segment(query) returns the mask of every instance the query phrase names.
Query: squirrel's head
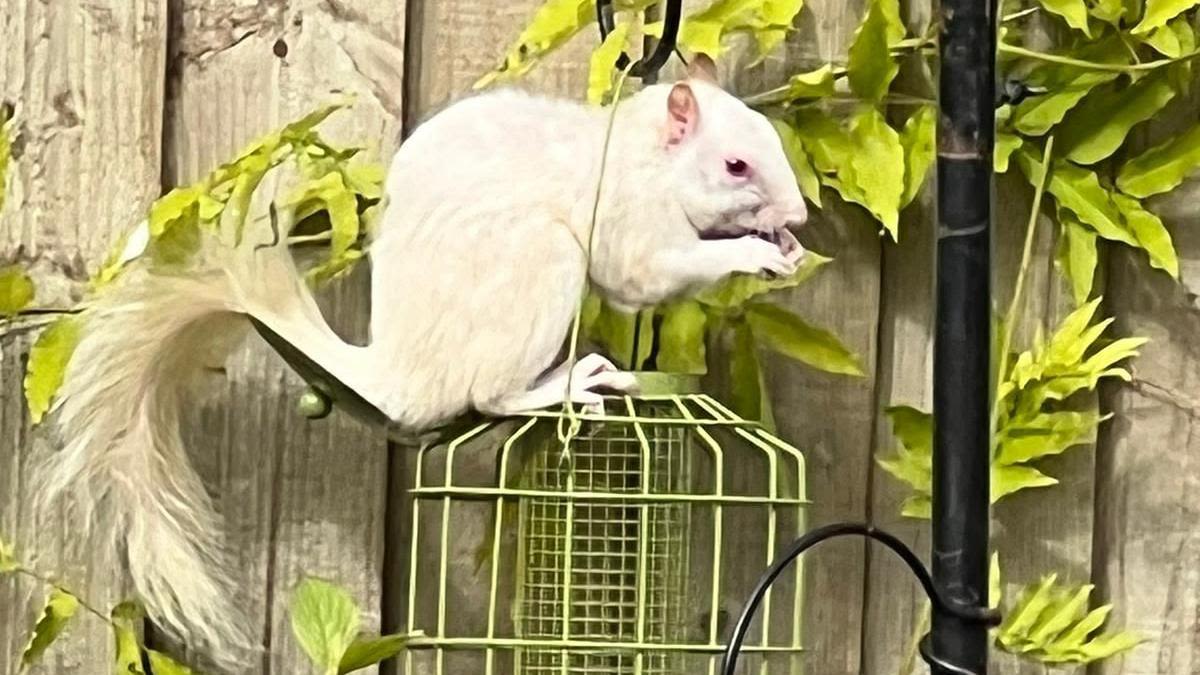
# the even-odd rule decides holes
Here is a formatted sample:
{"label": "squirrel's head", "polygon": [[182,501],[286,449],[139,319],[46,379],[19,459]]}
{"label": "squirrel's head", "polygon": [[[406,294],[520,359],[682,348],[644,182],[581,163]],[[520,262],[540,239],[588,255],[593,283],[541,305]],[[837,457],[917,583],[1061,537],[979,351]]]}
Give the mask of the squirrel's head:
{"label": "squirrel's head", "polygon": [[807,220],[807,208],[779,137],[767,119],[721,88],[717,83],[714,64],[707,56],[696,55],[689,65],[687,78],[675,83],[667,93],[660,141],[672,168],[673,191],[689,220],[703,238],[726,238],[756,233],[783,245],[783,240],[795,243],[787,228],[797,228]]}

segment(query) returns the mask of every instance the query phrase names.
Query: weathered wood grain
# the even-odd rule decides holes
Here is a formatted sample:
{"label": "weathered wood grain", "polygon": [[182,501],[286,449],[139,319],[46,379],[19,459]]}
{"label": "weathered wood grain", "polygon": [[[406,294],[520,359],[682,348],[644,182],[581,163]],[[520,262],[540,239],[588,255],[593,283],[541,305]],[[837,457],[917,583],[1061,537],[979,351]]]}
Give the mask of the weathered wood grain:
{"label": "weathered wood grain", "polygon": [[[379,623],[387,477],[386,445],[381,430],[369,428],[338,412],[323,422],[308,422],[293,411],[302,382],[256,337],[228,364],[227,379],[194,417],[189,440],[193,457],[212,488],[225,519],[241,593],[240,601],[267,647],[261,664],[247,664],[247,672],[278,673],[306,672],[307,662],[291,636],[286,603],[293,587],[305,575],[323,576],[347,588],[364,609],[364,630],[373,630]],[[369,158],[387,157],[399,128],[405,3],[397,0],[357,2],[302,0],[250,3],[227,0],[172,0],[172,34],[166,119],[166,183],[192,181],[263,134],[345,93],[356,94],[355,106],[332,117],[322,129],[338,143],[365,146]],[[368,300],[363,269],[333,294],[331,321],[355,341],[364,341]]]}
{"label": "weathered wood grain", "polygon": [[[38,306],[64,306],[79,298],[88,271],[95,268],[116,235],[135,222],[159,191],[162,93],[167,20],[164,0],[66,0],[57,3],[9,2],[0,11],[0,100],[15,106],[13,157],[7,202],[0,216],[0,264],[18,262],[32,271],[38,285]],[[33,512],[34,464],[53,448],[43,433],[31,431],[22,393],[24,366],[33,335],[4,337],[0,344],[0,538],[13,542],[24,559],[105,608],[123,595],[122,577],[100,559],[61,514],[40,521]],[[23,578],[7,576],[0,581],[0,673],[15,673],[46,589]],[[107,671],[111,640],[106,624],[84,615],[31,673],[86,675]]]}
{"label": "weathered wood grain", "polygon": [[[1151,340],[1132,364],[1133,382],[1110,387],[1105,398],[1115,416],[1101,438],[1096,490],[1101,497],[1097,504],[1095,580],[1099,587],[1100,601],[1116,603],[1110,622],[1114,627],[1138,631],[1151,640],[1126,656],[1096,666],[1091,672],[1101,675],[1144,675],[1163,673],[1194,673],[1200,671],[1200,571],[1200,490],[1200,423],[1200,307],[1197,303],[1197,280],[1200,276],[1200,238],[1195,206],[1200,195],[1200,183],[1192,179],[1175,191],[1150,201],[1150,208],[1161,215],[1173,237],[1180,258],[1182,284],[1148,267],[1144,255],[1128,250],[1114,251],[1109,264],[1108,302],[1119,334],[1145,336]],[[1195,88],[1191,95],[1173,104],[1141,136],[1136,147],[1148,147],[1197,123]]]}

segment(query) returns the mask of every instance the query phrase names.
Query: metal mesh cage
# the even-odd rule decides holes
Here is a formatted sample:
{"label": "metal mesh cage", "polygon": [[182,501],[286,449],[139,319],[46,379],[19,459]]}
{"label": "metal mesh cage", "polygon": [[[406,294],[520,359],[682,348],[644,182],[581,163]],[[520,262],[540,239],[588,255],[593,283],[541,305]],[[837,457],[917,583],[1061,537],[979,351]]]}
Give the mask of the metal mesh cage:
{"label": "metal mesh cage", "polygon": [[[606,416],[583,416],[583,426],[571,446],[571,462],[561,462],[562,448],[556,434],[560,413],[542,412],[477,426],[446,445],[422,448],[417,454],[412,490],[407,622],[410,629],[425,631],[404,659],[404,672],[412,674],[613,675],[670,675],[717,671],[726,631],[762,569],[805,528],[804,459],[797,450],[704,395],[608,399]],[[744,673],[800,673],[803,570],[797,565],[777,583],[750,635],[740,667]]]}

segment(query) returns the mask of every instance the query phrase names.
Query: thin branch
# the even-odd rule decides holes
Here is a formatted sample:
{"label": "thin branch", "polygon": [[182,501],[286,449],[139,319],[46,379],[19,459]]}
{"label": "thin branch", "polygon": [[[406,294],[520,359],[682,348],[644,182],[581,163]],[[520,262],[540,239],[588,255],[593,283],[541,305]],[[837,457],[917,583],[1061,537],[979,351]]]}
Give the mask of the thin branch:
{"label": "thin branch", "polygon": [[1036,51],[1005,43],[1000,43],[998,48],[1000,52],[1047,62],[1076,67],[1082,69],[1124,73],[1128,72],[1149,71],[1193,59],[1200,56],[1200,50],[1174,58],[1158,60],[1133,64],[1114,64],[1093,62],[1060,55]]}

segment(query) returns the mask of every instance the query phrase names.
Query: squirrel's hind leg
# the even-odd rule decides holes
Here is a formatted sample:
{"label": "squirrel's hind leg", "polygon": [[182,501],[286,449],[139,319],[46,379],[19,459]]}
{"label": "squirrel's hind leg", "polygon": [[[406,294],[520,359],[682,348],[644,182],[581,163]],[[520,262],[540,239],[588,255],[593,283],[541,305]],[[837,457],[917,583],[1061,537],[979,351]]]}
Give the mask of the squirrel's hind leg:
{"label": "squirrel's hind leg", "polygon": [[547,408],[561,403],[566,400],[583,405],[588,414],[603,414],[603,396],[596,390],[610,390],[622,393],[633,393],[637,391],[638,384],[633,374],[621,371],[609,360],[597,354],[590,354],[583,357],[572,366],[566,362],[535,383],[530,390],[508,394],[480,406],[480,412],[496,416],[507,416]]}

